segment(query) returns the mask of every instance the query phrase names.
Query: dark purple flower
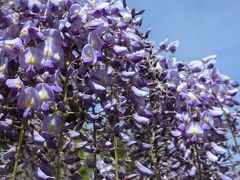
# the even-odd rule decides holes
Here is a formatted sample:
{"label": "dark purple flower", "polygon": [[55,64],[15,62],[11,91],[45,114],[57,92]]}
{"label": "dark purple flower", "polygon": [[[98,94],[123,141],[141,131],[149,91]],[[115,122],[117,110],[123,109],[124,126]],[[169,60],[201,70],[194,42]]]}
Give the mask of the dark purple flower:
{"label": "dark purple flower", "polygon": [[46,39],[43,44],[40,45],[40,49],[43,51],[44,57],[43,61],[40,63],[45,67],[50,68],[54,68],[54,63],[62,62],[61,61],[63,57],[63,51],[61,47],[56,45],[53,40],[54,39]]}
{"label": "dark purple flower", "polygon": [[223,112],[221,108],[219,107],[212,107],[212,109],[209,109],[209,113],[214,117],[219,117],[223,115]]}
{"label": "dark purple flower", "polygon": [[45,83],[40,83],[36,85],[35,88],[38,92],[41,102],[52,101],[54,100],[54,95],[53,91],[49,85]]}
{"label": "dark purple flower", "polygon": [[0,48],[1,48],[5,50],[6,50],[7,53],[11,55],[11,54],[16,53],[18,54],[21,50],[23,46],[22,43],[21,39],[19,38],[14,38],[16,39],[4,40],[0,40]]}
{"label": "dark purple flower", "polygon": [[36,175],[39,179],[44,180],[53,180],[56,178],[49,176],[39,168],[37,168]]}
{"label": "dark purple flower", "polygon": [[18,99],[18,107],[22,109],[26,109],[25,110],[24,116],[27,116],[30,112],[31,111],[38,109],[40,105],[40,98],[38,92],[35,88],[31,87],[29,87],[21,91]]}
{"label": "dark purple flower", "polygon": [[195,122],[191,122],[187,127],[186,132],[187,136],[190,137],[192,142],[198,141],[197,140],[197,139],[203,137],[204,133],[203,129],[202,128],[199,124],[200,123]]}
{"label": "dark purple flower", "polygon": [[6,58],[4,56],[4,51],[0,49],[0,79],[4,78],[4,74],[7,68],[7,62],[8,62]]}
{"label": "dark purple flower", "polygon": [[84,29],[85,28],[91,31],[96,30],[101,31],[99,30],[104,31],[106,28],[107,30],[108,25],[107,22],[102,19],[93,19],[93,20],[84,25]]}
{"label": "dark purple flower", "polygon": [[134,52],[130,54],[126,54],[126,59],[134,63],[137,63],[143,60],[145,56],[145,51],[143,50],[139,50],[141,51]]}
{"label": "dark purple flower", "polygon": [[218,158],[216,155],[209,151],[206,152],[207,158],[211,161],[215,162],[219,159]]}
{"label": "dark purple flower", "polygon": [[149,124],[150,121],[151,120],[143,116],[141,116],[136,113],[134,114],[133,115],[134,120],[140,124]]}
{"label": "dark purple flower", "polygon": [[103,40],[101,38],[101,34],[97,32],[93,31],[95,32],[90,32],[88,38],[88,44],[91,44],[93,49],[96,51],[101,51],[102,47],[104,44]]}
{"label": "dark purple flower", "polygon": [[46,141],[45,140],[37,131],[34,131],[33,137],[33,141],[37,144],[42,144]]}
{"label": "dark purple flower", "polygon": [[175,41],[173,42],[168,44],[167,48],[166,49],[172,53],[175,53],[176,49],[179,45],[179,41]]}
{"label": "dark purple flower", "polygon": [[87,16],[87,14],[85,10],[81,5],[77,4],[73,4],[70,8],[70,12],[72,20],[73,18],[77,18],[76,17],[73,16],[75,16],[79,17],[76,19],[79,20],[78,18],[80,18],[80,20],[84,22],[86,20]]}
{"label": "dark purple flower", "polygon": [[62,80],[61,76],[62,76],[59,70],[57,70],[54,75],[53,77],[54,81],[52,86],[50,87],[54,90],[52,91],[58,92],[62,92],[63,90]]}
{"label": "dark purple flower", "polygon": [[114,52],[118,55],[125,55],[128,51],[127,47],[116,45],[114,45],[113,48]]}
{"label": "dark purple flower", "polygon": [[82,59],[84,63],[88,64],[93,65],[95,64],[97,60],[97,56],[92,46],[93,45],[88,44],[84,46],[82,50]]}
{"label": "dark purple flower", "polygon": [[26,70],[27,73],[31,74],[31,75],[36,73],[35,70],[35,69],[38,70],[42,68],[41,62],[43,59],[43,55],[40,49],[34,47],[30,47],[28,48],[20,54],[19,59],[19,63],[22,68]]}
{"label": "dark purple flower", "polygon": [[48,133],[53,134],[58,134],[60,131],[62,126],[62,122],[60,117],[59,116],[50,114],[51,115],[46,116],[43,120],[41,127],[41,130]]}
{"label": "dark purple flower", "polygon": [[209,111],[204,111],[202,114],[200,120],[201,118],[202,123],[202,127],[204,130],[208,130],[214,125],[214,121],[212,117],[209,113]]}
{"label": "dark purple flower", "polygon": [[19,90],[24,89],[24,85],[20,78],[18,77],[14,79],[8,79],[6,80],[6,84],[9,88],[14,89],[18,89]]}
{"label": "dark purple flower", "polygon": [[30,42],[31,38],[30,34],[29,33],[29,28],[35,25],[33,23],[31,20],[28,20],[24,25],[22,29],[21,28],[20,36],[19,36],[22,40],[24,45],[25,45]]}
{"label": "dark purple flower", "polygon": [[134,161],[136,162],[134,163],[137,169],[141,175],[146,176],[152,176],[154,174],[152,170],[146,167],[139,162],[138,161]]}
{"label": "dark purple flower", "polygon": [[143,91],[143,90],[136,88],[138,87],[132,86],[131,89],[135,96],[139,97],[143,97],[147,95],[149,93],[147,91]]}
{"label": "dark purple flower", "polygon": [[217,145],[215,142],[211,142],[211,147],[212,145],[213,150],[216,154],[220,154],[221,155],[226,153],[226,149],[221,146]]}

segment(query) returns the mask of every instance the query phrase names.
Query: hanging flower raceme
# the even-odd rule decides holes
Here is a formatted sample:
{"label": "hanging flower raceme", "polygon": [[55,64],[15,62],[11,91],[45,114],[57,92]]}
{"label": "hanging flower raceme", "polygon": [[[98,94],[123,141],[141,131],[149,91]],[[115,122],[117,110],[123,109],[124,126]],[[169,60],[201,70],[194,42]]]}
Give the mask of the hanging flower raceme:
{"label": "hanging flower raceme", "polygon": [[239,107],[240,103],[237,99],[239,84],[223,73],[217,68],[215,54],[190,62],[178,61],[175,55],[179,45],[178,41],[169,42],[166,38],[158,47],[148,39],[151,29],[142,32],[140,28],[143,21],[142,14],[145,10],[130,9],[127,5],[126,0],[78,0],[74,1],[58,0],[50,0],[46,3],[40,0],[21,0],[17,1],[0,2],[0,133],[2,137],[0,144],[0,179],[35,179],[78,179],[177,179],[239,179],[238,175],[232,168],[240,165],[234,155],[240,152],[237,136],[239,132],[238,123],[240,115]]}

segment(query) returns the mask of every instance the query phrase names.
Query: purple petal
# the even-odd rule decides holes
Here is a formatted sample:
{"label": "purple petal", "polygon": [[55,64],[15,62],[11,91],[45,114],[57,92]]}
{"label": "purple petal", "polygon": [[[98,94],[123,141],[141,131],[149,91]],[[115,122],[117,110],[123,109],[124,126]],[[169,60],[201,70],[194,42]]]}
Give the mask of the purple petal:
{"label": "purple petal", "polygon": [[191,176],[195,176],[196,174],[196,169],[197,171],[196,166],[192,166],[192,167],[189,174]]}
{"label": "purple petal", "polygon": [[103,159],[103,162],[106,164],[110,164],[114,161],[110,158],[105,156]]}
{"label": "purple petal", "polygon": [[140,176],[137,174],[131,174],[124,177],[125,180],[131,180],[137,178],[137,176]]}
{"label": "purple petal", "polygon": [[143,97],[147,95],[148,93],[148,92],[141,90],[134,86],[132,86],[131,89],[136,96],[139,97]]}
{"label": "purple petal", "polygon": [[105,91],[106,89],[106,88],[94,82],[92,82],[93,89],[97,91]]}
{"label": "purple petal", "polygon": [[48,115],[50,116],[46,116],[43,120],[41,127],[41,130],[48,133],[53,134],[58,134],[60,131],[62,126],[62,122],[59,116],[55,115]]}
{"label": "purple petal", "polygon": [[82,59],[84,63],[94,65],[96,62],[97,61],[97,57],[96,52],[95,54],[93,47],[91,46],[93,45],[87,44],[83,47],[82,52]]}
{"label": "purple petal", "polygon": [[19,77],[15,79],[8,79],[6,80],[6,84],[9,88],[13,89],[11,88],[16,89],[14,88],[19,89],[23,89],[24,87],[24,85],[20,78]]}
{"label": "purple petal", "polygon": [[56,179],[47,175],[39,168],[38,168],[36,172],[36,176],[40,179],[47,180],[53,180]]}
{"label": "purple petal", "polygon": [[136,161],[134,162],[136,163],[134,163],[136,167],[140,174],[142,174],[144,176],[152,176],[154,174],[152,170],[142,165],[140,162]]}
{"label": "purple petal", "polygon": [[43,58],[43,55],[41,51],[40,50],[40,49],[34,47],[30,47],[28,48],[20,54],[19,59],[19,63],[22,68],[26,70],[29,66],[33,66],[34,68],[39,69],[41,68],[41,62]]}
{"label": "purple petal", "polygon": [[36,85],[35,88],[38,92],[40,98],[42,102],[49,101],[53,101],[54,99],[54,94],[52,89],[48,84],[44,83],[40,83]]}
{"label": "purple petal", "polygon": [[41,135],[40,136],[38,132],[34,131],[33,140],[33,141],[38,144],[42,144],[46,141],[45,140]]}
{"label": "purple petal", "polygon": [[129,54],[126,55],[127,60],[134,62],[132,63],[137,63],[143,60],[145,56],[145,51],[143,50],[142,50]]}
{"label": "purple petal", "polygon": [[29,87],[21,91],[20,96],[19,94],[18,104],[19,108],[25,109],[23,108],[33,109],[35,110],[39,108],[40,104],[40,98],[36,89],[31,87]]}
{"label": "purple petal", "polygon": [[79,139],[81,134],[79,132],[73,131],[71,132],[69,132],[69,137],[74,140],[75,140]]}
{"label": "purple petal", "polygon": [[216,143],[212,142],[211,141],[211,145],[215,153],[220,154],[221,154],[221,155],[226,153],[226,149],[222,147],[217,145]]}
{"label": "purple petal", "polygon": [[221,108],[219,107],[212,107],[212,109],[209,109],[209,113],[214,117],[219,117],[223,115],[223,112]]}
{"label": "purple petal", "polygon": [[104,44],[103,40],[101,39],[101,35],[94,31],[95,32],[90,32],[88,38],[88,44],[91,44],[94,50],[97,51],[101,51],[102,47]]}
{"label": "purple petal", "polygon": [[5,160],[14,158],[14,157],[16,153],[16,147],[12,147],[12,148],[2,154],[3,159]]}
{"label": "purple petal", "polygon": [[118,55],[123,55],[127,53],[128,51],[128,49],[126,47],[117,45],[114,45],[113,48],[114,52]]}
{"label": "purple petal", "polygon": [[104,20],[100,19],[95,19],[91,21],[84,25],[84,29],[85,28],[91,31],[98,29],[102,29],[107,27],[108,25],[107,24]]}
{"label": "purple petal", "polygon": [[171,130],[171,135],[175,137],[178,137],[182,135],[182,132],[178,130],[173,130],[172,132]]}
{"label": "purple petal", "polygon": [[209,160],[214,162],[218,160],[218,157],[211,152],[209,151],[206,152],[207,156],[207,157]]}
{"label": "purple petal", "polygon": [[139,116],[136,112],[134,115],[133,113],[133,118],[140,124],[149,124],[150,120],[148,118],[141,116]]}
{"label": "purple petal", "polygon": [[123,70],[122,75],[126,77],[130,77],[134,76],[136,72],[132,71],[133,72],[124,71]]}

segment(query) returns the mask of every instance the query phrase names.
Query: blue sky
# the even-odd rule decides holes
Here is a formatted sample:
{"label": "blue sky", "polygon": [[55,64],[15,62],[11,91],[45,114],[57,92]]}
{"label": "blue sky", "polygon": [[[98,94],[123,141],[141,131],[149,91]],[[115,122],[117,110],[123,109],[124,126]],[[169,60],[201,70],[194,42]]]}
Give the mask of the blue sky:
{"label": "blue sky", "polygon": [[128,5],[130,8],[145,9],[143,25],[142,29],[152,28],[150,39],[156,42],[156,45],[165,38],[167,38],[171,41],[178,40],[180,41],[180,46],[177,51],[176,56],[178,60],[195,60],[213,54],[217,54],[217,65],[221,71],[235,80],[240,81],[240,61],[239,57],[240,51],[240,0],[127,0]]}

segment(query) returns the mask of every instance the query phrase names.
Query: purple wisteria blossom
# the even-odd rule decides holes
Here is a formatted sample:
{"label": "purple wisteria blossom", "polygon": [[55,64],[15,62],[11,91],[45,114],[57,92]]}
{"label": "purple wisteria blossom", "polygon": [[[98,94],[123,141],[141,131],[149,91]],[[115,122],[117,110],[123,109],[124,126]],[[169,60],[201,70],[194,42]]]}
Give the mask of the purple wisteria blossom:
{"label": "purple wisteria blossom", "polygon": [[19,63],[22,68],[26,70],[26,74],[30,76],[34,75],[36,74],[36,70],[42,69],[41,62],[43,58],[42,52],[37,48],[31,47],[30,47],[28,48],[20,54],[19,59]]}
{"label": "purple wisteria blossom", "polygon": [[53,101],[54,99],[54,94],[52,89],[48,84],[44,83],[40,83],[36,85],[35,88],[37,90],[42,104],[41,105],[41,109],[44,111],[48,110],[48,103]]}
{"label": "purple wisteria blossom", "polygon": [[38,93],[36,89],[32,87],[25,88],[27,89],[22,90],[19,96],[18,103],[18,107],[25,110],[23,116],[26,117],[30,114],[35,110],[39,108],[40,104],[40,98]]}
{"label": "purple wisteria blossom", "polygon": [[54,180],[67,179],[73,180],[88,179],[127,180],[154,179],[239,179],[238,171],[240,164],[237,158],[240,154],[239,133],[240,102],[237,97],[240,84],[218,69],[216,55],[211,55],[190,62],[179,61],[176,56],[180,41],[169,42],[166,38],[158,46],[148,39],[151,29],[141,31],[144,10],[131,9],[124,0],[51,0],[47,1],[35,0],[0,1],[0,158],[0,179],[50,179]]}
{"label": "purple wisteria blossom", "polygon": [[97,55],[93,48],[91,44],[88,44],[84,46],[82,50],[82,59],[84,63],[94,65],[96,63],[97,59]]}

